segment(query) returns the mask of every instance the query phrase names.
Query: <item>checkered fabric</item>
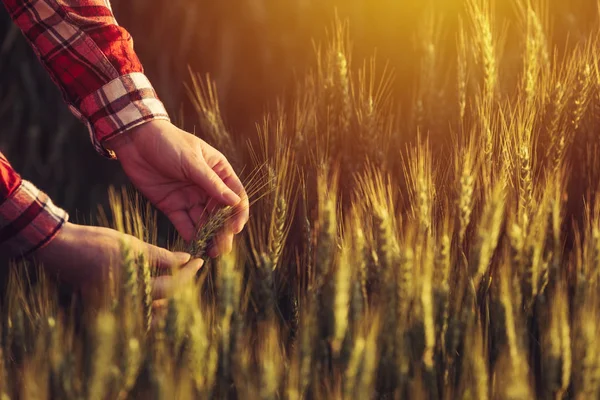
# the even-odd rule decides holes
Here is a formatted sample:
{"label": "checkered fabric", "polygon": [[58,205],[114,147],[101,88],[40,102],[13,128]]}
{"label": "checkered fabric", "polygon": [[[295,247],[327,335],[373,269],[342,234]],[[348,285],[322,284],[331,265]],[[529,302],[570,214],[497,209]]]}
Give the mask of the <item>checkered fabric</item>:
{"label": "checkered fabric", "polygon": [[[54,82],[58,85],[69,108],[88,128],[92,142],[99,153],[107,157],[114,158],[114,154],[102,145],[106,140],[120,133],[153,119],[169,119],[167,112],[145,75],[140,62],[133,49],[133,42],[130,34],[116,23],[108,0],[0,0],[6,7],[14,22],[18,25]],[[29,183],[22,180],[2,155],[0,159],[0,246],[18,253],[30,252],[42,246],[55,236],[67,217],[66,213],[53,205],[49,198]]]}
{"label": "checkered fabric", "polygon": [[54,81],[60,88],[64,98],[72,112],[88,126],[93,144],[101,154],[113,158],[113,154],[101,145],[106,139],[153,119],[169,119],[166,111],[147,78],[143,74],[143,68],[133,49],[133,41],[130,34],[118,24],[114,17],[108,0],[2,0],[14,21],[20,28]]}
{"label": "checkered fabric", "polygon": [[44,246],[56,236],[60,229],[68,219],[67,213],[54,205],[48,196],[29,182],[22,179],[12,168],[2,153],[0,153],[0,172],[3,184],[0,190],[1,199],[0,204],[0,251],[15,255],[21,255],[25,256]]}

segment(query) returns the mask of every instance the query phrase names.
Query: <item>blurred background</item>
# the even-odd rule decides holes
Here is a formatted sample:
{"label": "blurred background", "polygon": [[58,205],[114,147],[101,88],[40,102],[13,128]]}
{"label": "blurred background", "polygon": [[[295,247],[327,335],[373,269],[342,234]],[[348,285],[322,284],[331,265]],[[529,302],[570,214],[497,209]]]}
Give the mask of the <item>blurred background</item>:
{"label": "blurred background", "polygon": [[[418,58],[423,46],[415,39],[428,18],[445,51],[454,51],[455,36],[453,28],[461,11],[457,0],[435,1],[440,16],[422,15],[427,1],[361,0],[112,0],[117,21],[133,35],[135,48],[152,82],[175,122],[189,131],[194,130],[197,119],[183,85],[190,82],[188,68],[203,74],[209,73],[216,83],[225,123],[235,138],[256,137],[255,123],[261,120],[265,111],[273,108],[278,99],[284,100],[293,94],[294,82],[303,77],[303,71],[315,66],[315,44],[324,38],[337,13],[340,18],[349,20],[354,65],[362,65],[362,60],[376,53],[381,67],[388,61],[394,72],[394,93],[400,110],[404,101],[413,101],[413,70],[419,67]],[[71,116],[60,95],[17,28],[11,22],[5,9],[0,6],[0,147],[23,177],[32,181],[70,212],[72,220],[89,221],[99,205],[106,204],[108,185],[120,185],[126,182],[117,162],[101,158],[92,148],[85,127]],[[584,19],[578,20],[576,15],[585,15],[585,10],[595,9],[595,0],[560,1],[554,0],[551,5],[555,44],[588,31]],[[514,12],[510,1],[497,1],[498,14]],[[503,63],[511,63],[511,54],[503,54]],[[435,29],[442,17],[444,29]],[[505,41],[510,44],[511,36],[507,34]]]}

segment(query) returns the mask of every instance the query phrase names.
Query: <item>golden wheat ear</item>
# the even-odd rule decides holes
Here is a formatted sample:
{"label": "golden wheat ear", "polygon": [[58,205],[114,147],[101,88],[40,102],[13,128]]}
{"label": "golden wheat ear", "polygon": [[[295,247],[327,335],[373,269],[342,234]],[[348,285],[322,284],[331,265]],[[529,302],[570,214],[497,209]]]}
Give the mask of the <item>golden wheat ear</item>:
{"label": "golden wheat ear", "polygon": [[[238,215],[239,210],[231,206],[227,206],[219,209],[209,216],[207,222],[199,226],[194,239],[187,246],[186,251],[195,258],[205,258],[209,246],[215,237],[226,225],[232,218]],[[263,196],[268,195],[269,182],[265,182],[260,174],[261,166],[250,174],[245,183],[246,191],[249,201],[251,207],[254,204]]]}

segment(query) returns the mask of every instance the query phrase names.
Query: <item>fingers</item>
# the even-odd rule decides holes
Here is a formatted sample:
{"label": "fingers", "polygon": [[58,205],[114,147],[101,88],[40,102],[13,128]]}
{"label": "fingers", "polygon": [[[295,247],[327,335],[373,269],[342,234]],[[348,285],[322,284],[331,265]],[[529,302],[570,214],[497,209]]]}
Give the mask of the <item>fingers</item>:
{"label": "fingers", "polygon": [[216,235],[213,240],[213,244],[208,250],[208,254],[210,258],[215,258],[223,254],[227,254],[231,252],[233,248],[233,241],[234,235],[231,230],[231,229],[226,226],[223,230]]}
{"label": "fingers", "polygon": [[248,196],[241,182],[235,173],[231,169],[231,174],[223,180],[232,190],[240,196],[241,200],[235,207],[232,222],[233,233],[237,234],[242,231],[249,218],[249,201]]}
{"label": "fingers", "polygon": [[241,201],[235,205],[234,215],[232,221],[233,232],[236,234],[241,232],[249,217],[249,203],[248,196],[239,178],[227,160],[222,161],[217,169],[217,173],[226,185],[240,197]]}
{"label": "fingers", "polygon": [[[207,250],[206,250],[209,257],[214,258],[231,251],[233,244],[233,237],[234,235],[232,227],[232,221],[225,221],[224,225],[219,232],[216,232]],[[201,226],[207,223],[211,217],[211,215],[217,208],[217,204],[211,199],[205,207],[195,207],[189,213],[191,218],[197,226]]]}
{"label": "fingers", "polygon": [[240,202],[240,198],[232,189],[228,187],[212,168],[205,162],[202,162],[191,167],[190,176],[193,182],[197,184],[207,192],[212,197],[221,203],[228,206],[235,206]]}
{"label": "fingers", "polygon": [[188,213],[184,210],[181,210],[170,213],[168,216],[171,221],[181,236],[185,241],[193,240],[196,234],[196,225]]}
{"label": "fingers", "polygon": [[154,300],[168,297],[175,290],[180,286],[192,280],[198,271],[202,266],[204,262],[202,259],[193,259],[182,267],[175,271],[173,275],[169,276],[160,276],[153,279],[152,286],[152,296]]}
{"label": "fingers", "polygon": [[160,269],[164,269],[178,267],[183,265],[189,261],[192,255],[186,253],[176,252],[172,252],[163,248],[144,243],[146,249],[145,253],[147,254],[150,263]]}

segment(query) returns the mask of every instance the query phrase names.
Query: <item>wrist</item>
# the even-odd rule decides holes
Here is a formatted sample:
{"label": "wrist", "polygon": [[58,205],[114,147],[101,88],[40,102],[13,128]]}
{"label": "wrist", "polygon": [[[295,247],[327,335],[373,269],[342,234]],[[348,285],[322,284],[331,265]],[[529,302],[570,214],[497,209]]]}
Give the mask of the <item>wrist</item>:
{"label": "wrist", "polygon": [[108,150],[114,153],[119,159],[119,154],[122,148],[132,145],[133,143],[132,131],[137,130],[137,127],[118,134],[105,140],[102,145]]}
{"label": "wrist", "polygon": [[70,222],[65,222],[55,237],[45,246],[36,251],[33,255],[37,258],[44,262],[48,261],[65,254],[65,253],[77,237],[81,234],[80,230],[81,226]]}
{"label": "wrist", "polygon": [[150,135],[163,129],[167,126],[171,124],[169,121],[160,119],[154,119],[136,126],[109,138],[104,141],[103,144],[105,148],[113,152],[119,157],[119,153],[124,149],[136,144],[135,143],[139,136]]}

